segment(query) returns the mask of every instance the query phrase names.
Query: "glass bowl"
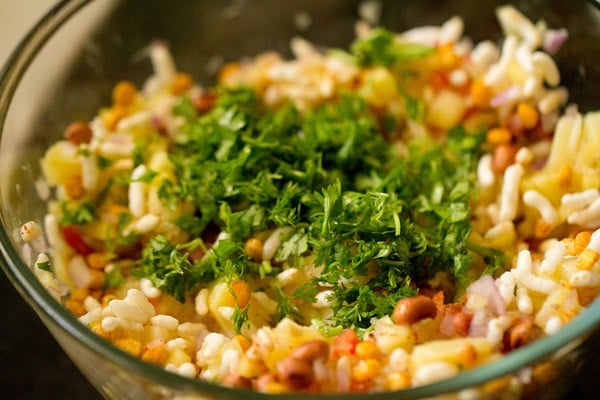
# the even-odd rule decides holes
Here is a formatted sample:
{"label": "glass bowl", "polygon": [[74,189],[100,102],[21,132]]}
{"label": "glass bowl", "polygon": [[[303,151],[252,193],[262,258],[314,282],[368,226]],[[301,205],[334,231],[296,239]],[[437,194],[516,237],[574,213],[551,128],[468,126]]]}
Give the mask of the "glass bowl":
{"label": "glass bowl", "polygon": [[[63,349],[97,390],[106,398],[131,399],[163,398],[208,399],[270,398],[274,396],[222,387],[172,374],[128,355],[94,334],[56,301],[39,283],[29,267],[31,255],[19,238],[20,225],[29,220],[42,221],[46,204],[38,196],[35,183],[40,175],[38,160],[48,146],[59,138],[68,121],[91,118],[100,107],[109,102],[112,86],[123,78],[140,84],[152,71],[144,50],[153,40],[168,42],[180,70],[193,72],[201,84],[210,85],[215,79],[215,63],[253,55],[272,49],[288,54],[289,38],[299,34],[322,46],[345,47],[352,41],[359,2],[342,0],[280,1],[219,1],[151,0],[105,1],[73,0],[59,3],[27,34],[5,66],[0,81],[0,240],[3,268],[10,281],[39,317]],[[556,398],[562,395],[591,363],[600,346],[600,303],[597,299],[587,310],[558,332],[512,353],[498,361],[438,383],[393,393],[328,395],[319,397],[325,399],[353,399],[478,398],[482,387],[491,398]],[[514,2],[515,6],[535,21],[543,19],[552,27],[569,29],[570,37],[557,56],[563,83],[570,91],[570,99],[584,111],[600,108],[596,83],[600,82],[600,66],[596,58],[600,50],[600,10],[598,3],[581,1],[565,2],[532,0]],[[440,24],[453,15],[460,15],[465,21],[465,34],[476,40],[500,38],[500,30],[495,20],[493,9],[504,1],[473,2],[468,0],[443,2],[429,0],[420,2],[402,1],[382,1],[381,25],[396,31],[428,24]],[[310,25],[306,28],[295,23],[299,15],[310,16]],[[280,398],[303,399],[307,396],[286,394]],[[13,321],[13,329],[19,329],[18,321]]]}

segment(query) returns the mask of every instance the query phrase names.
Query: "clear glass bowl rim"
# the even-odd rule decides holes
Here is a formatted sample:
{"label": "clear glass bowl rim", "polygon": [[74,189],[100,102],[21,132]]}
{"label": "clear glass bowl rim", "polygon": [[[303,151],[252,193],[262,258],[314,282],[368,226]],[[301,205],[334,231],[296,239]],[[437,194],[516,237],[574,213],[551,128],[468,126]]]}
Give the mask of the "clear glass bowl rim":
{"label": "clear glass bowl rim", "polygon": [[[14,247],[4,224],[6,217],[0,209],[2,224],[0,228],[0,249],[3,259],[1,264],[7,276],[19,293],[40,316],[50,320],[66,333],[95,353],[125,369],[165,387],[178,391],[233,398],[238,395],[250,399],[280,398],[306,400],[307,395],[266,395],[252,391],[227,388],[197,379],[191,379],[167,372],[160,368],[145,362],[120,350],[94,333],[78,321],[76,317],[54,299],[41,285]],[[386,392],[367,394],[328,394],[313,396],[323,400],[358,399],[419,399],[453,392],[478,385],[515,372],[557,352],[563,347],[574,345],[600,327],[600,300],[597,299],[581,314],[555,334],[539,340],[523,348],[513,352],[492,363],[464,372],[453,378],[428,385],[395,392]],[[8,59],[0,74],[0,139],[3,133],[4,125],[11,101],[22,77],[48,39],[67,21],[92,0],[63,0],[50,9],[24,37]]]}

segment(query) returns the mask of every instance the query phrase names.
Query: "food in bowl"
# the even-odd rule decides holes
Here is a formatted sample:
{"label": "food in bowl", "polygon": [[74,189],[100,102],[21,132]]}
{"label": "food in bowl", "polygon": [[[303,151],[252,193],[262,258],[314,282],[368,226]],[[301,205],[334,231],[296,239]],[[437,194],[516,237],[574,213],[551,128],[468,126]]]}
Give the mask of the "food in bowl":
{"label": "food in bowl", "polygon": [[292,40],[293,61],[273,52],[222,66],[217,88],[198,87],[190,75],[178,72],[164,43],[150,48],[155,72],[140,89],[125,80],[114,85],[113,102],[90,121],[75,121],[66,128],[64,139],[51,146],[41,161],[46,182],[54,192],[42,229],[35,223],[23,224],[22,239],[31,243],[47,239],[52,251],[38,255],[34,270],[44,285],[93,331],[129,353],[177,374],[270,393],[303,392],[370,392],[394,390],[431,383],[490,362],[542,336],[553,334],[594,300],[600,289],[600,214],[596,155],[600,113],[581,114],[567,103],[567,94],[551,56],[567,38],[567,32],[529,21],[510,5],[496,10],[506,36],[500,47],[489,40],[474,44],[463,36],[463,21],[455,16],[439,27],[423,27],[399,34],[357,23],[357,38],[348,51],[320,49],[300,38]]}

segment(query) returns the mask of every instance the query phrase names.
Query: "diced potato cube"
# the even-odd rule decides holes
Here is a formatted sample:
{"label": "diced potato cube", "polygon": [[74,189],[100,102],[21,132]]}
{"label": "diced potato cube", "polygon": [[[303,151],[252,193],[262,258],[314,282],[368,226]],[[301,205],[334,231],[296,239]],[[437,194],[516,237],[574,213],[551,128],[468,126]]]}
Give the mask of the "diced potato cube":
{"label": "diced potato cube", "polygon": [[413,372],[420,367],[427,364],[438,361],[444,361],[456,364],[461,364],[464,356],[464,351],[466,347],[471,346],[474,348],[477,354],[477,360],[482,360],[488,357],[492,352],[492,344],[485,338],[457,338],[455,339],[437,340],[415,346],[413,350],[410,362],[410,367]]}
{"label": "diced potato cube", "polygon": [[48,149],[41,161],[41,167],[48,184],[51,185],[60,185],[82,175],[81,163],[77,155],[77,146],[67,141],[58,141]]}
{"label": "diced potato cube", "polygon": [[441,90],[433,100],[429,106],[426,116],[426,122],[430,125],[436,128],[447,130],[453,127],[459,123],[463,117],[466,111],[466,106],[464,98],[455,92],[448,90]]}

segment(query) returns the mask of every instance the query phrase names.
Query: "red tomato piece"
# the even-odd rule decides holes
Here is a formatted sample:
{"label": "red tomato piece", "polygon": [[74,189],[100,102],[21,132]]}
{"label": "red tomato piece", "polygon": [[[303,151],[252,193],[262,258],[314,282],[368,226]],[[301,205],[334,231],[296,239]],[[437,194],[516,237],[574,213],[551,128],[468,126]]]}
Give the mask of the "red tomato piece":
{"label": "red tomato piece", "polygon": [[345,329],[339,336],[335,338],[332,344],[332,354],[334,358],[338,358],[344,355],[354,354],[356,345],[360,342],[360,340],[353,329]]}
{"label": "red tomato piece", "polygon": [[64,239],[69,246],[75,250],[75,252],[81,255],[86,256],[93,252],[93,249],[85,242],[77,228],[71,225],[62,227],[62,234]]}

